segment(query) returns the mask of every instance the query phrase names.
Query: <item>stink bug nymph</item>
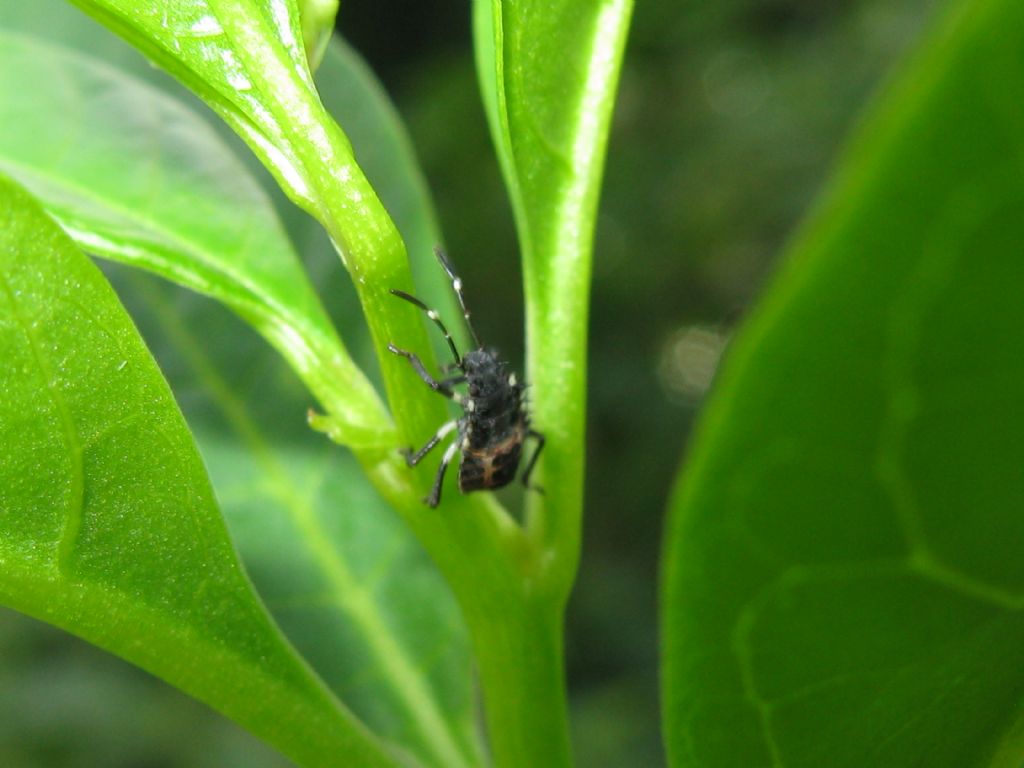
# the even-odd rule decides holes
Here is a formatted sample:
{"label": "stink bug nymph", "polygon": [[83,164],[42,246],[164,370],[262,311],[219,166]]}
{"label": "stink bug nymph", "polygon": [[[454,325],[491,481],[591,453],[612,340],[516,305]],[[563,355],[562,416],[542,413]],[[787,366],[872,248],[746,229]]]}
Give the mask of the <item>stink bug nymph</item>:
{"label": "stink bug nymph", "polygon": [[[442,425],[426,444],[415,452],[410,448],[403,451],[407,464],[414,467],[439,443],[454,430],[456,436],[444,452],[431,492],[423,501],[433,509],[439,504],[445,472],[455,453],[461,451],[458,479],[460,492],[502,488],[514,479],[520,463],[525,439],[530,436],[538,442],[520,479],[527,488],[540,489],[529,484],[529,478],[546,440],[543,434],[531,428],[524,396],[526,387],[497,355],[495,350],[483,348],[471,323],[462,292],[462,283],[445,254],[438,248],[434,253],[450,280],[476,348],[462,356],[437,312],[412,295],[392,288],[391,293],[423,310],[443,334],[454,358],[454,363],[441,369],[458,374],[438,380],[432,377],[416,354],[389,344],[388,351],[407,359],[417,374],[430,388],[460,405],[464,415]],[[464,394],[453,389],[464,383],[468,391]]]}

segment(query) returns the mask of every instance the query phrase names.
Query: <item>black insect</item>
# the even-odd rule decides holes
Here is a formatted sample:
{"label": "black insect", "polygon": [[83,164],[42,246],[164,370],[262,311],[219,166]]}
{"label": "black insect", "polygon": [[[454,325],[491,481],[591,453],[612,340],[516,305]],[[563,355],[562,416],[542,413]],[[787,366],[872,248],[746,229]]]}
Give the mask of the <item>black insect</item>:
{"label": "black insect", "polygon": [[[389,351],[406,358],[423,381],[435,391],[459,404],[464,412],[462,416],[443,425],[422,448],[414,452],[411,448],[404,451],[407,464],[414,467],[440,442],[454,430],[455,438],[444,453],[430,495],[423,500],[432,508],[438,505],[446,469],[456,452],[461,451],[459,470],[459,490],[464,493],[480,490],[500,488],[513,481],[520,463],[525,439],[531,437],[537,440],[537,447],[527,463],[521,479],[524,486],[540,491],[539,487],[529,485],[529,478],[546,440],[543,434],[531,428],[524,397],[526,387],[497,355],[496,351],[482,346],[472,325],[462,292],[462,283],[445,254],[438,248],[434,252],[451,282],[476,348],[462,357],[438,313],[412,295],[392,288],[391,293],[423,310],[442,332],[454,357],[454,363],[441,368],[446,372],[459,371],[457,375],[439,380],[433,378],[416,355],[388,344]],[[462,384],[467,384],[467,394],[456,392],[453,388]]]}

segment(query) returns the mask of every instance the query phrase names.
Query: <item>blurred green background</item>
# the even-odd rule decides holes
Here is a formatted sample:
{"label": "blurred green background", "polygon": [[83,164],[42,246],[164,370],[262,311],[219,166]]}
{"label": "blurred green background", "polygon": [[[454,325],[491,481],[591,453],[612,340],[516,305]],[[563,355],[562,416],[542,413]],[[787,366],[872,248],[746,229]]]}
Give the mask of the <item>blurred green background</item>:
{"label": "blurred green background", "polygon": [[[807,211],[866,101],[900,57],[911,48],[939,4],[934,0],[638,0],[609,150],[596,244],[591,320],[587,503],[582,565],[569,616],[568,663],[578,764],[587,767],[652,766],[663,763],[658,726],[656,577],[665,497],[722,346],[762,287],[792,228]],[[513,224],[477,95],[466,5],[446,2],[386,3],[344,1],[337,25],[381,77],[409,129],[439,211],[447,246],[459,264],[480,335],[514,361],[522,360],[522,297]],[[3,610],[0,626],[0,767],[115,766],[146,768],[181,766],[276,766],[288,763],[231,723],[143,672],[44,625]]]}

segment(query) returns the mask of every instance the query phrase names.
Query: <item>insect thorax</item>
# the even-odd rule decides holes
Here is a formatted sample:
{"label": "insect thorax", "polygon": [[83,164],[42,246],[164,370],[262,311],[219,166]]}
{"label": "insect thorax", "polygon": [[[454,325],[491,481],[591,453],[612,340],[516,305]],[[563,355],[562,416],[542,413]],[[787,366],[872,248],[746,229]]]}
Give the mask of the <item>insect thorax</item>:
{"label": "insect thorax", "polygon": [[470,448],[479,451],[502,443],[511,438],[520,437],[528,425],[522,403],[522,385],[504,362],[500,360],[492,350],[478,349],[466,354],[463,361],[468,390],[464,416]]}

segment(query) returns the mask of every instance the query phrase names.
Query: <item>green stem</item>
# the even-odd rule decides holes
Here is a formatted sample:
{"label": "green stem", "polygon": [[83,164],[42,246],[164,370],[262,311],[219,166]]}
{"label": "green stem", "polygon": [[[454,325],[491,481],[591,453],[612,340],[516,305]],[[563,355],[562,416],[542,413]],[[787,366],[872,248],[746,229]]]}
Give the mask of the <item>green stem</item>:
{"label": "green stem", "polygon": [[478,668],[494,765],[498,768],[537,766],[557,768],[572,766],[564,669],[563,634],[564,594],[560,581],[541,565],[549,558],[545,550],[505,516],[491,496],[455,497],[445,502],[445,514],[423,509],[417,499],[413,509],[408,508],[409,490],[400,479],[409,477],[388,460],[377,463],[364,461],[362,465],[390,502],[400,509],[449,581],[468,624]]}
{"label": "green stem", "polygon": [[484,698],[487,724],[494,765],[498,768],[519,768],[526,766],[556,768],[572,766],[564,669],[562,603],[527,597],[517,604],[510,602],[502,606],[499,612],[485,615],[475,614],[468,616]]}

